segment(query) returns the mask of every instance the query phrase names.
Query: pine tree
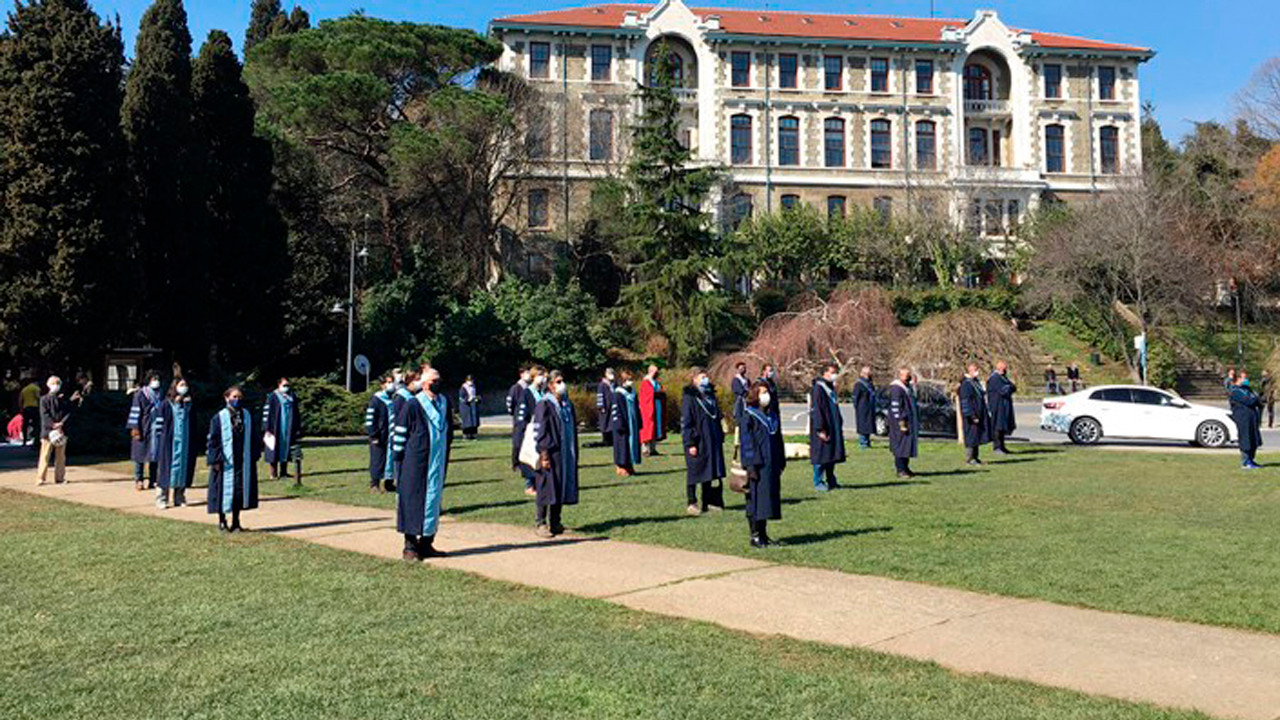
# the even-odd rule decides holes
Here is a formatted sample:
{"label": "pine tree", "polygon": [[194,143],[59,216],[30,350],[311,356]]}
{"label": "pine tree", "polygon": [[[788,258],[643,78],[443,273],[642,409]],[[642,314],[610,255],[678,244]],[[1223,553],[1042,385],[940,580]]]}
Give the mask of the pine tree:
{"label": "pine tree", "polygon": [[136,55],[126,81],[121,123],[129,146],[129,166],[132,177],[132,216],[136,250],[136,267],[142,272],[143,339],[163,349],[185,365],[200,365],[208,354],[199,331],[206,327],[201,313],[207,300],[203,245],[200,235],[198,168],[193,166],[195,138],[191,125],[191,41],[182,0],[156,0],[143,15],[135,46]]}
{"label": "pine tree", "polygon": [[242,369],[271,358],[282,334],[281,292],[289,271],[286,249],[286,229],[272,201],[272,154],[268,142],[254,135],[255,109],[228,35],[218,29],[210,33],[194,64],[192,83],[194,125],[204,151],[201,160],[206,231],[210,246],[217,249],[208,262],[211,274],[210,325],[218,361],[228,367]]}
{"label": "pine tree", "polygon": [[62,371],[95,366],[102,349],[114,342],[125,296],[118,284],[126,251],[123,143],[118,124],[124,49],[118,27],[103,23],[84,0],[36,0],[18,4],[10,13],[7,31],[0,35],[0,352],[24,364]]}
{"label": "pine tree", "polygon": [[243,50],[246,57],[255,45],[267,39],[273,32],[273,27],[277,21],[284,14],[279,0],[254,0],[251,8],[250,21],[246,31]]}
{"label": "pine tree", "polygon": [[295,5],[289,15],[290,32],[299,32],[305,30],[310,29],[311,25],[310,15],[300,5]]}

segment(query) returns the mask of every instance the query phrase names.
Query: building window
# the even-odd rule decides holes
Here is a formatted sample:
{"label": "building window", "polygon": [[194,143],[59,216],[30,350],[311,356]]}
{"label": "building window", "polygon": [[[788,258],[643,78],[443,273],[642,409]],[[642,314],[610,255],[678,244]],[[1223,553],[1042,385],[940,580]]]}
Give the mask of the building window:
{"label": "building window", "polygon": [[1006,221],[1007,235],[1013,236],[1017,236],[1020,226],[1020,217],[1021,209],[1019,200],[1009,200],[1007,203],[1007,216]]}
{"label": "building window", "polygon": [[1115,67],[1105,66],[1097,68],[1099,100],[1115,100],[1116,96],[1115,92],[1116,88],[1116,71]]}
{"label": "building window", "polygon": [[528,157],[532,159],[546,158],[550,153],[550,133],[546,123],[540,118],[535,118],[527,130],[525,137],[525,146]]}
{"label": "building window", "polygon": [[781,206],[784,211],[788,211],[793,210],[798,207],[800,199],[798,195],[792,194],[783,194],[781,197]]}
{"label": "building window", "polygon": [[542,79],[550,78],[550,47],[549,43],[543,42],[531,42],[529,46],[529,70],[531,78]]}
{"label": "building window", "polygon": [[549,226],[549,190],[540,188],[528,190],[528,225],[532,228],[545,228]]}
{"label": "building window", "polygon": [[871,121],[871,168],[892,168],[891,122],[886,119],[876,119]]}
{"label": "building window", "polygon": [[823,57],[824,75],[824,89],[828,91],[838,91],[842,89],[843,64],[843,60],[841,56],[836,56],[828,55]]}
{"label": "building window", "polygon": [[986,67],[978,64],[969,64],[964,67],[964,99],[974,101],[989,101],[993,99],[991,73]]}
{"label": "building window", "polygon": [[786,166],[798,166],[800,162],[799,131],[799,119],[793,116],[785,116],[778,119],[778,139],[779,165]]}
{"label": "building window", "polygon": [[1002,235],[1003,216],[1004,208],[1003,203],[997,200],[987,200],[983,207],[984,223],[984,234],[994,236]]}
{"label": "building window", "polygon": [[781,54],[778,56],[779,68],[779,87],[784,88],[797,88],[797,56],[794,54]]}
{"label": "building window", "polygon": [[1048,99],[1058,99],[1062,98],[1062,66],[1057,64],[1047,64],[1043,66],[1044,88],[1044,97]]}
{"label": "building window", "polygon": [[988,135],[986,129],[982,128],[970,128],[968,132],[968,164],[971,166],[984,166],[988,164],[989,153],[988,150]]}
{"label": "building window", "polygon": [[745,221],[751,217],[753,209],[751,196],[745,193],[740,193],[735,195],[730,199],[728,209],[727,218],[730,228],[735,230]]}
{"label": "building window", "polygon": [[731,164],[750,164],[752,160],[752,119],[750,115],[741,114],[732,116],[731,121]]}
{"label": "building window", "polygon": [[612,159],[613,121],[613,113],[608,110],[597,109],[590,112],[589,117],[589,159],[595,161],[607,161]]}
{"label": "building window", "polygon": [[932,95],[934,91],[934,63],[930,60],[917,60],[915,64],[916,82],[916,94],[921,95]]}
{"label": "building window", "polygon": [[733,87],[748,87],[750,84],[750,71],[751,61],[749,52],[740,52],[736,51],[731,53],[731,82]]}
{"label": "building window", "polygon": [[843,167],[845,163],[845,121],[840,118],[829,118],[824,121],[824,158],[826,167]]}
{"label": "building window", "polygon": [[1100,166],[1102,174],[1117,174],[1119,170],[1119,129],[1114,126],[1104,126],[1099,129],[1100,149]]}
{"label": "building window", "polygon": [[838,218],[844,218],[846,215],[846,200],[845,196],[834,195],[827,198],[827,215],[829,219]]}
{"label": "building window", "polygon": [[1063,125],[1053,124],[1045,127],[1045,145],[1046,173],[1060,173],[1065,172],[1065,134]]}
{"label": "building window", "polygon": [[889,93],[889,60],[886,58],[872,58],[870,62],[871,81],[870,86],[871,92],[876,93]]}
{"label": "building window", "polygon": [[673,51],[669,56],[670,60],[672,83],[673,87],[679,88],[683,87],[683,58],[678,54]]}
{"label": "building window", "polygon": [[591,76],[593,81],[600,82],[606,82],[611,80],[612,47],[607,45],[591,45]]}
{"label": "building window", "polygon": [[936,124],[932,121],[923,120],[916,123],[916,164],[918,170],[936,170]]}
{"label": "building window", "polygon": [[888,223],[892,217],[892,207],[893,205],[892,198],[885,196],[880,196],[873,199],[873,209],[883,223]]}

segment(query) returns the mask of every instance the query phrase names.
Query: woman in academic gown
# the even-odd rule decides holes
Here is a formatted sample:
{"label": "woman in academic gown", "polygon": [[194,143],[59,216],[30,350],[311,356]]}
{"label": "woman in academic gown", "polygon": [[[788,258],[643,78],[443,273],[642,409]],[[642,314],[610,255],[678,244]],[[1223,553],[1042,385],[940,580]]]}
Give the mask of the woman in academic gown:
{"label": "woman in academic gown", "polygon": [[563,377],[557,370],[550,373],[550,389],[537,404],[534,414],[535,440],[540,461],[535,480],[536,493],[536,532],[540,537],[549,538],[564,532],[562,521],[562,508],[566,505],[577,505],[578,498],[579,449],[576,412],[568,397],[567,386]]}
{"label": "woman in academic gown", "polygon": [[394,468],[393,455],[390,451],[395,391],[395,384],[392,376],[385,376],[382,381],[382,388],[371,396],[365,412],[365,431],[369,441],[369,472],[371,492],[386,492],[394,489]]}
{"label": "woman in academic gown", "polygon": [[1014,407],[1013,397],[1017,390],[1016,386],[1008,377],[1008,364],[1004,361],[998,361],[995,369],[988,379],[986,388],[991,418],[991,432],[994,452],[998,454],[1006,454],[1005,437],[1016,429],[1016,415]]}
{"label": "woman in academic gown", "polygon": [[[258,481],[256,469],[262,451],[261,436],[252,429],[252,414],[243,405],[243,394],[239,387],[233,386],[224,393],[225,407],[212,417],[207,440],[207,463],[210,470],[207,498],[207,512],[219,515],[219,528],[225,532],[234,532],[242,530],[239,517],[241,511],[258,507]],[[232,516],[231,524],[226,523],[228,513]]]}
{"label": "woman in academic gown", "polygon": [[612,404],[615,394],[616,387],[615,382],[615,374],[613,368],[607,368],[597,387],[596,405],[598,414],[598,428],[601,434],[601,444],[606,447],[612,445],[612,434],[610,428],[612,409]]}
{"label": "woman in academic gown", "polygon": [[447,397],[439,392],[439,373],[432,367],[422,372],[422,389],[409,401],[404,402],[397,417],[393,450],[401,462],[400,473],[397,479],[397,529],[405,538],[403,558],[410,561],[445,555],[433,545],[437,531],[452,434],[452,425]]}
{"label": "woman in academic gown", "polygon": [[888,395],[889,405],[887,415],[890,447],[895,459],[895,466],[898,477],[903,478],[914,477],[914,473],[910,470],[909,461],[918,454],[918,436],[919,428],[917,407],[914,390],[910,386],[912,378],[910,370],[901,367],[898,377],[890,386]]}
{"label": "woman in academic gown", "polygon": [[[686,497],[688,514],[696,516],[711,509],[722,510],[724,506],[722,482],[727,473],[723,449],[725,439],[721,414],[714,389],[706,372],[699,368],[693,368],[691,376],[691,383],[683,389],[681,409],[681,432],[686,464]],[[698,504],[697,491],[700,486],[702,491],[701,508]]]}
{"label": "woman in academic gown", "polygon": [[1247,374],[1241,371],[1237,377],[1234,385],[1230,386],[1229,396],[1231,415],[1237,430],[1238,442],[1242,460],[1241,467],[1245,469],[1257,469],[1261,467],[1255,461],[1256,452],[1262,441],[1258,420],[1262,411],[1263,401],[1251,388]]}
{"label": "woman in academic gown", "polygon": [[157,508],[166,508],[170,506],[170,496],[174,507],[186,506],[185,490],[192,485],[198,449],[192,443],[195,418],[188,383],[184,378],[174,380],[160,411],[159,424],[160,439],[158,449],[157,484]]}
{"label": "woman in academic gown", "polygon": [[480,399],[473,378],[468,375],[459,391],[459,407],[460,425],[465,439],[472,440],[476,438],[478,429],[480,425],[480,411],[479,407]]}
{"label": "woman in academic gown", "polygon": [[[419,370],[407,370],[402,373],[400,382],[395,383],[396,388],[392,396],[392,402],[389,421],[391,426],[390,432],[393,441],[396,429],[396,421],[406,404],[415,400],[415,396],[421,389],[421,378]],[[392,449],[390,453],[393,474],[391,487],[387,488],[388,492],[394,491],[400,472],[400,459]]]}
{"label": "woman in academic gown", "polygon": [[856,432],[859,437],[859,448],[864,449],[871,448],[871,438],[875,433],[877,401],[877,396],[872,377],[872,369],[868,366],[864,366],[861,370],[859,378],[855,381],[852,393],[852,402],[855,413]]}
{"label": "woman in academic gown", "polygon": [[647,455],[657,455],[657,444],[666,438],[663,414],[665,394],[659,379],[659,371],[656,365],[649,365],[647,376],[641,382],[639,392],[639,408],[641,420],[640,441],[642,445],[642,452]]}
{"label": "woman in academic gown", "polygon": [[159,375],[154,372],[147,372],[145,379],[145,384],[133,394],[129,415],[126,424],[131,436],[131,456],[134,466],[135,489],[139,491],[155,487],[157,482],[159,429],[156,423],[164,401],[164,394],[161,388]]}
{"label": "woman in academic gown", "polygon": [[966,375],[961,381],[958,392],[964,444],[966,451],[966,462],[970,465],[980,465],[980,446],[990,442],[990,421],[986,398],[986,393],[979,378],[979,369],[977,363],[970,363]]}
{"label": "woman in academic gown", "polygon": [[843,432],[843,421],[835,385],[838,375],[838,369],[833,363],[823,366],[822,374],[814,381],[810,396],[810,461],[813,467],[813,481],[815,490],[821,492],[837,489],[839,485],[835,475],[834,466],[847,460]]}
{"label": "woman in academic gown", "polygon": [[741,431],[741,464],[747,472],[748,486],[746,513],[750,528],[751,546],[762,549],[775,542],[768,536],[767,521],[781,519],[781,477],[786,465],[785,448],[780,423],[763,410],[773,399],[766,383],[757,381],[749,388],[745,403]]}
{"label": "woman in academic gown", "polygon": [[264,456],[273,480],[282,477],[288,477],[288,464],[291,460],[295,466],[295,484],[302,484],[301,462],[302,456],[300,441],[302,434],[301,415],[298,400],[291,392],[288,378],[281,378],[274,392],[269,393],[263,407],[263,422],[264,432],[272,436],[274,441],[265,444]]}
{"label": "woman in academic gown", "polygon": [[624,369],[621,373],[622,384],[616,389],[611,415],[611,428],[613,443],[613,455],[617,476],[634,476],[636,466],[642,462],[640,439],[640,421],[637,401],[630,372]]}

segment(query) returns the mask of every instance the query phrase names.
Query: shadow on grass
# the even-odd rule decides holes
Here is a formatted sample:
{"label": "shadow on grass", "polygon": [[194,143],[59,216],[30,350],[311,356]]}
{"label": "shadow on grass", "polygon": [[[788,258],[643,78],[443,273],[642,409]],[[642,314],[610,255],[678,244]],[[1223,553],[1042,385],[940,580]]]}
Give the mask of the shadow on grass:
{"label": "shadow on grass", "polygon": [[456,481],[452,481],[448,483],[448,487],[458,487],[475,485],[479,485],[509,482],[514,484],[523,482],[522,478],[514,475],[508,478],[497,478],[476,480]]}
{"label": "shadow on grass", "polygon": [[1038,458],[1025,458],[1009,457],[1006,459],[990,460],[984,461],[989,465],[998,466],[1002,465],[1017,464],[1040,462],[1042,460]]}
{"label": "shadow on grass", "polygon": [[450,551],[448,557],[453,558],[484,555],[517,550],[574,545],[578,544],[607,541],[605,537],[587,537],[583,538],[565,538],[549,540],[532,540],[527,543],[505,543],[489,546]]}
{"label": "shadow on grass", "polygon": [[[926,480],[899,480],[876,483],[864,484],[849,484],[841,483],[836,490],[866,490],[888,488],[905,486],[926,485],[933,484]],[[917,475],[926,475],[929,473],[917,473]]]}
{"label": "shadow on grass", "polygon": [[1036,447],[1038,448],[1030,448],[1014,450],[1010,451],[1009,455],[1035,455],[1058,454],[1065,452],[1065,450],[1061,448]]}
{"label": "shadow on grass", "polygon": [[356,467],[358,468],[339,469],[316,471],[311,471],[304,473],[304,479],[321,476],[349,474],[356,473],[368,473],[368,467]]}
{"label": "shadow on grass", "polygon": [[444,514],[456,516],[478,511],[508,507],[514,507],[527,505],[533,503],[533,498],[527,496],[525,499],[501,501],[449,507],[444,510]]}
{"label": "shadow on grass", "polygon": [[378,522],[390,522],[390,518],[380,517],[371,518],[357,518],[341,519],[265,527],[255,529],[256,532],[269,533],[278,533],[309,529]]}
{"label": "shadow on grass", "polygon": [[688,520],[696,520],[697,518],[684,514],[679,515],[617,518],[611,520],[583,525],[576,528],[577,532],[592,534],[605,534],[612,530],[627,527],[649,525],[666,524]]}
{"label": "shadow on grass", "polygon": [[624,480],[615,482],[592,485],[583,485],[579,487],[580,492],[599,489],[608,489],[624,487],[635,487],[650,484],[645,479],[634,479]]}
{"label": "shadow on grass", "polygon": [[845,538],[871,534],[892,532],[895,528],[891,526],[863,528],[846,530],[837,530],[782,537],[778,538],[787,546],[795,546],[815,544]]}
{"label": "shadow on grass", "polygon": [[[912,471],[916,477],[946,477],[976,475],[990,472],[989,470],[977,469],[956,469],[958,470],[940,471]],[[915,483],[925,482],[927,485],[927,481],[903,481]]]}

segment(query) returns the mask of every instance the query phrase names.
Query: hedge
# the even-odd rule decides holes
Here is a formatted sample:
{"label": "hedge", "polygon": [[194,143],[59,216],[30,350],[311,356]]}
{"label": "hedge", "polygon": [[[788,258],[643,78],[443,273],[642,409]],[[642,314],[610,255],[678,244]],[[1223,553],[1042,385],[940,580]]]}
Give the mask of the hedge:
{"label": "hedge", "polygon": [[990,311],[1005,317],[1011,317],[1018,311],[1019,301],[1016,291],[1002,288],[967,289],[961,288],[895,292],[891,297],[892,306],[900,324],[910,327],[918,326],[927,316],[964,308],[976,308]]}

